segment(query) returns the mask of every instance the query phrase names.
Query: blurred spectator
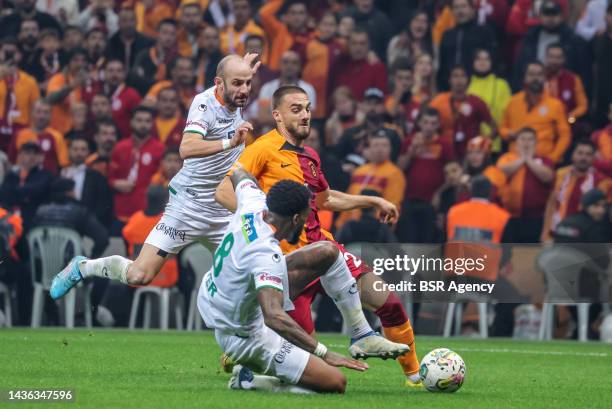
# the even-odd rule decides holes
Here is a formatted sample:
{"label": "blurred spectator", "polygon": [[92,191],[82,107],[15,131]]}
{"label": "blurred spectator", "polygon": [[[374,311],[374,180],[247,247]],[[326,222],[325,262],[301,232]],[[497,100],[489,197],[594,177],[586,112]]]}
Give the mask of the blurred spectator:
{"label": "blurred spectator", "polygon": [[421,108],[421,104],[413,98],[412,92],[414,85],[414,79],[412,69],[408,59],[398,58],[392,68],[393,76],[393,82],[392,93],[388,95],[385,101],[385,105],[387,112],[390,116],[395,124],[400,128],[405,135],[412,133]]}
{"label": "blurred spectator", "polygon": [[89,90],[89,94],[91,94],[91,90],[94,82],[103,80],[104,78],[103,71],[106,60],[104,54],[107,47],[107,37],[105,32],[99,28],[94,28],[87,32],[85,39],[84,46],[87,52],[87,66],[90,74],[86,86]]}
{"label": "blurred spectator", "polygon": [[370,40],[371,48],[381,60],[385,61],[387,48],[392,36],[392,25],[387,15],[382,12],[375,7],[374,0],[355,0],[353,6],[349,7],[345,13],[353,18],[357,29],[366,31]]}
{"label": "blurred spectator", "polygon": [[541,236],[542,241],[550,240],[550,234],[554,231],[561,220],[570,215],[577,213],[579,209],[579,204],[584,193],[594,188],[598,188],[604,192],[608,193],[610,180],[592,166],[595,158],[596,146],[589,140],[578,140],[575,145],[571,159],[573,164],[560,168],[556,171],[554,187],[548,199],[544,220],[544,225]]}
{"label": "blurred spectator", "polygon": [[60,72],[63,63],[65,59],[63,51],[59,48],[61,47],[59,33],[53,29],[41,30],[39,37],[39,49],[30,68],[29,74],[35,77],[41,90],[46,90],[49,79]]}
{"label": "blurred spectator", "polygon": [[[11,261],[18,261],[18,256],[16,252],[16,245],[23,232],[23,221],[19,214],[9,212],[6,208],[0,207],[0,258],[4,262],[11,263]],[[4,281],[2,274],[7,265],[3,265],[0,271],[0,281]]]}
{"label": "blurred spectator", "polygon": [[587,88],[590,86],[591,70],[591,58],[588,46],[584,40],[576,35],[572,29],[565,22],[561,7],[553,0],[543,0],[541,8],[540,24],[531,28],[526,35],[514,66],[514,82],[512,86],[515,91],[521,88],[521,81],[530,62],[536,60],[541,62],[545,61],[547,47],[554,43],[560,43],[565,51],[567,68],[579,75]]}
{"label": "blurred spectator", "polygon": [[88,126],[88,107],[86,103],[82,102],[73,103],[70,109],[70,113],[72,122],[72,126],[70,130],[64,135],[64,139],[68,142],[75,138],[84,138],[90,141],[92,134],[90,129]]}
{"label": "blurred spectator", "polygon": [[[397,239],[388,225],[381,222],[376,216],[375,211],[371,208],[361,210],[361,217],[357,220],[349,220],[343,225],[335,236],[337,241],[346,245],[353,243],[396,243]],[[365,189],[358,194],[369,196],[374,196],[381,197],[381,193],[375,190]]]}
{"label": "blurred spectator", "polygon": [[[304,47],[312,35],[307,25],[308,19],[307,1],[296,0],[288,1],[280,0],[270,0],[259,9],[259,18],[270,45],[269,50],[268,65],[272,70],[276,70],[280,69],[282,57],[287,50],[298,47]],[[276,16],[281,14],[281,20]]]}
{"label": "blurred spectator", "polygon": [[79,4],[78,0],[55,0],[51,1],[47,0],[36,0],[36,9],[41,12],[48,13],[57,19],[62,26],[75,24],[79,14]]}
{"label": "blurred spectator", "polygon": [[50,187],[51,192],[45,202],[38,208],[33,222],[32,227],[49,226],[63,227],[72,229],[76,231],[81,235],[91,238],[94,243],[90,257],[98,257],[103,253],[109,242],[108,237],[108,232],[104,226],[86,206],[74,198],[75,181],[61,178],[55,180]]}
{"label": "blurred spectator", "polygon": [[344,192],[348,188],[350,181],[351,173],[344,172],[342,168],[342,164],[329,149],[322,149],[319,131],[315,127],[311,127],[310,133],[304,143],[314,149],[319,155],[321,168],[331,188],[337,190]]}
{"label": "blurred spectator", "polygon": [[163,144],[151,136],[154,123],[154,112],[146,107],[138,107],[133,111],[130,123],[132,130],[131,137],[123,139],[115,146],[112,153],[108,171],[109,184],[115,190],[114,197],[114,211],[116,219],[124,224],[132,214],[145,208],[146,200],[146,191],[152,176],[159,168],[161,157],[165,148]]}
{"label": "blurred spectator", "polygon": [[108,44],[107,55],[109,60],[116,59],[122,61],[125,67],[126,71],[131,71],[136,57],[141,51],[148,49],[155,44],[153,40],[140,33],[136,29],[136,17],[134,9],[129,7],[121,7],[118,16],[118,31],[110,37]]}
{"label": "blurred spectator", "polygon": [[64,28],[63,32],[63,36],[61,36],[61,50],[66,53],[68,53],[73,49],[78,47],[82,47],[84,42],[85,36],[85,32],[80,26],[76,25],[71,25]]}
{"label": "blurred spectator", "polygon": [[587,0],[582,14],[577,22],[575,30],[577,34],[587,41],[590,41],[597,33],[605,30],[606,26],[605,16],[607,5],[607,0]]}
{"label": "blurred spectator", "polygon": [[61,171],[61,177],[74,181],[73,197],[82,204],[105,226],[110,226],[112,219],[112,195],[106,179],[102,174],[95,170],[87,167],[85,162],[89,155],[89,145],[88,140],[81,138],[76,138],[70,141],[69,148],[69,154],[70,164]]}
{"label": "blurred spectator", "polygon": [[338,26],[338,34],[339,40],[345,44],[347,44],[351,33],[355,30],[355,21],[353,17],[345,14],[340,16]]}
{"label": "blurred spectator", "polygon": [[[467,92],[480,98],[485,102],[493,119],[498,126],[501,122],[503,114],[512,95],[509,84],[502,78],[498,77],[495,73],[493,60],[490,51],[482,49],[475,52],[472,68],[472,74]],[[499,146],[497,152],[502,148]]]}
{"label": "blurred spectator", "polygon": [[105,80],[102,85],[102,92],[111,98],[112,118],[118,129],[120,138],[127,138],[130,134],[131,129],[130,124],[132,110],[136,108],[141,102],[141,98],[139,94],[136,90],[125,83],[126,79],[126,72],[124,64],[119,60],[108,60],[105,69]]}
{"label": "blurred spectator", "polygon": [[301,64],[300,57],[297,52],[290,50],[284,53],[281,60],[280,69],[280,75],[278,79],[275,79],[263,85],[260,91],[258,99],[258,118],[260,125],[267,129],[273,128],[275,124],[271,114],[271,105],[273,93],[281,86],[286,85],[295,85],[305,90],[310,102],[310,109],[314,112],[317,106],[317,95],[313,86],[300,78],[301,68]]}
{"label": "blurred spectator", "polygon": [[173,146],[177,147],[181,144],[182,135],[185,125],[185,117],[183,116],[179,107],[179,96],[176,88],[165,88],[159,91],[157,102],[157,117],[156,115],[152,136],[167,146]]}
{"label": "blurred spectator", "polygon": [[[347,193],[355,195],[366,189],[377,191],[385,199],[392,203],[400,210],[406,186],[406,181],[402,172],[391,160],[391,142],[388,136],[383,133],[376,133],[369,136],[366,149],[364,155],[369,162],[356,168],[352,174],[350,183]],[[336,228],[340,228],[345,223],[349,220],[359,220],[361,214],[360,210],[344,211],[339,216],[336,222]]]}
{"label": "blurred spectator", "polygon": [[118,29],[118,17],[113,10],[113,2],[108,0],[91,0],[88,6],[79,14],[77,24],[86,32],[94,28],[100,28],[109,35],[113,35]]}
{"label": "blurred spectator", "polygon": [[604,173],[609,177],[612,177],[612,101],[609,105],[609,109],[608,116],[609,122],[607,126],[593,133],[591,138],[597,149],[594,165],[598,170]]}
{"label": "blurred spectator", "polygon": [[502,155],[497,162],[497,167],[507,176],[507,185],[501,196],[501,202],[504,208],[510,212],[512,217],[510,221],[514,240],[518,243],[536,243],[540,241],[540,235],[542,230],[544,213],[554,178],[554,164],[550,159],[536,154],[537,135],[533,128],[523,128],[517,132],[516,145],[516,150]]}
{"label": "blurred spectator", "polygon": [[17,39],[19,48],[21,53],[21,58],[19,64],[19,68],[29,73],[34,69],[36,59],[39,49],[39,40],[40,30],[37,21],[32,19],[28,19],[22,21]]}
{"label": "blurred spectator", "polygon": [[325,124],[325,146],[330,147],[336,145],[345,131],[350,128],[361,124],[364,120],[364,115],[362,111],[358,109],[358,105],[350,89],[345,86],[339,86],[334,92],[331,98],[333,110]]}
{"label": "blurred spectator", "polygon": [[143,104],[154,107],[158,102],[158,95],[161,90],[172,87],[179,93],[179,97],[177,101],[179,108],[181,114],[186,115],[189,109],[191,102],[197,93],[194,86],[195,80],[194,65],[192,59],[185,57],[178,57],[169,63],[168,68],[170,76],[170,80],[164,80],[156,83],[150,88],[144,99]]}
{"label": "blurred spectator", "polygon": [[467,174],[472,178],[479,175],[485,176],[491,184],[491,201],[498,202],[506,186],[506,175],[493,163],[491,155],[491,140],[482,136],[478,136],[469,141],[467,148],[464,169]]}
{"label": "blurred spectator", "polygon": [[22,70],[18,68],[21,56],[21,53],[15,41],[9,38],[1,41],[0,45],[0,149],[7,151],[13,134],[20,128],[29,125],[31,121],[31,113],[34,102],[40,98],[40,93],[35,79]]}
{"label": "blurred spectator", "polygon": [[423,8],[415,11],[409,20],[405,30],[391,39],[387,48],[387,66],[393,66],[399,58],[405,59],[414,62],[418,56],[424,53],[433,54],[433,48],[429,21],[427,13]]}
{"label": "blurred spectator", "polygon": [[0,19],[0,39],[9,36],[17,37],[23,20],[30,19],[36,20],[40,29],[52,28],[61,32],[61,28],[57,20],[49,14],[42,12],[36,10],[35,6],[36,0],[14,0],[14,12],[5,16]]}
{"label": "blurred spectator", "polygon": [[352,172],[355,167],[365,164],[364,152],[367,146],[369,136],[377,134],[385,134],[391,142],[391,159],[394,163],[398,158],[401,145],[401,139],[393,125],[389,125],[385,123],[385,118],[386,112],[384,104],[384,94],[380,89],[374,88],[369,88],[364,94],[362,109],[365,115],[365,119],[364,123],[348,129],[344,132],[335,148],[337,157],[345,162],[343,169],[348,172]]}
{"label": "blurred spectator", "polygon": [[451,207],[458,203],[468,200],[470,197],[469,176],[464,171],[460,162],[456,160],[451,160],[445,164],[443,169],[444,175],[444,182],[434,194],[431,202],[436,214],[436,226],[438,230],[443,235],[437,240],[444,242],[446,238],[446,217]]}
{"label": "blurred spectator", "polygon": [[365,91],[369,88],[377,88],[381,90],[387,90],[387,77],[385,65],[379,61],[371,62],[369,56],[370,48],[368,34],[366,31],[356,30],[351,33],[348,43],[348,54],[342,56],[339,60],[332,77],[336,86],[344,85],[349,87],[355,96],[360,100],[362,99]]}
{"label": "blurred spectator", "polygon": [[406,181],[406,188],[404,193],[404,203],[397,229],[398,238],[401,242],[420,243],[434,242],[435,233],[434,220],[434,210],[431,203],[434,194],[444,182],[443,168],[445,163],[454,158],[454,153],[451,143],[440,135],[440,120],[438,111],[432,108],[425,108],[420,115],[416,132],[405,139],[402,144],[402,153],[398,161],[399,168],[403,169]]}
{"label": "blurred spectator", "polygon": [[134,9],[136,17],[136,26],[137,31],[151,38],[155,38],[159,25],[162,21],[173,17],[173,11],[171,5],[162,0],[138,0],[134,2]]}
{"label": "blurred spectator", "polygon": [[313,85],[317,96],[317,103],[312,115],[313,119],[318,120],[323,120],[328,112],[327,100],[330,93],[331,86],[329,73],[333,72],[338,59],[342,52],[342,44],[336,39],[337,23],[335,15],[332,12],[323,14],[319,22],[317,32],[307,44],[302,55],[304,66],[301,77],[306,82]]}
{"label": "blurred spectator", "polygon": [[474,4],[474,0],[452,0],[452,10],[454,18],[457,23],[455,27],[445,32],[440,43],[439,56],[439,66],[437,78],[437,83],[440,90],[448,90],[451,71],[452,67],[457,65],[470,66],[474,58],[474,55],[477,49],[485,49],[493,52],[495,45],[495,37],[493,31],[486,25],[479,25],[476,18]]}
{"label": "blurred spectator", "polygon": [[545,89],[547,94],[560,100],[565,107],[566,117],[569,124],[573,124],[587,113],[588,107],[587,97],[581,79],[575,74],[565,68],[565,52],[560,43],[553,43],[547,46],[545,61],[545,66],[547,78]]}
{"label": "blurred spectator", "polygon": [[98,93],[93,96],[91,100],[90,109],[90,118],[94,123],[101,119],[111,118],[112,112],[110,98],[106,95],[102,93]]}
{"label": "blurred spectator", "polygon": [[[9,172],[12,165],[8,158],[8,156],[4,151],[0,150],[0,186],[2,183],[7,173]],[[0,199],[0,203],[1,205],[1,201]]]}
{"label": "blurred spectator", "polygon": [[191,57],[195,56],[198,50],[197,41],[198,41],[199,33],[203,27],[202,14],[203,14],[199,4],[195,2],[183,3],[180,7],[179,29],[178,30],[177,37],[178,51],[179,55],[186,57]]}
{"label": "blurred spectator", "polygon": [[501,137],[510,143],[510,150],[514,149],[513,139],[515,139],[517,131],[525,127],[532,127],[537,132],[537,140],[536,155],[550,159],[554,163],[560,163],[570,143],[571,133],[562,103],[558,99],[550,97],[544,92],[545,84],[545,70],[542,64],[538,62],[533,62],[527,65],[524,78],[524,90],[513,95],[507,107],[499,129]]}
{"label": "blurred spectator", "polygon": [[17,156],[16,165],[6,176],[0,189],[0,197],[7,209],[12,209],[19,210],[23,221],[24,234],[29,231],[36,210],[49,193],[50,186],[53,176],[49,171],[43,169],[41,166],[43,159],[41,148],[37,143],[29,142],[20,146]]}
{"label": "blurred spectator", "polygon": [[[561,221],[553,232],[554,239],[556,243],[576,243],[580,244],[589,243],[608,243],[612,235],[609,223],[604,222],[607,212],[606,194],[598,189],[591,189],[584,194],[581,198],[579,212],[568,216]],[[586,250],[587,246],[580,246],[579,249]]]}
{"label": "blurred spectator", "polygon": [[455,154],[459,158],[463,158],[465,154],[467,143],[473,138],[479,135],[482,124],[488,125],[492,136],[496,134],[497,127],[491,116],[488,108],[484,101],[477,96],[468,94],[469,78],[466,69],[460,66],[456,66],[450,72],[450,92],[440,93],[430,102],[429,106],[436,109],[440,114],[440,120],[442,136],[452,142]]}
{"label": "blurred spectator", "polygon": [[265,40],[263,36],[252,34],[245,39],[244,46],[245,50],[244,53],[254,53],[261,57],[264,56],[264,59],[253,79],[252,91],[252,95],[259,95],[259,88],[265,83],[270,81],[278,76],[277,72],[272,70],[265,62],[265,51],[264,53]]}
{"label": "blurred spectator", "polygon": [[436,78],[432,55],[424,53],[419,56],[416,59],[413,70],[414,78],[414,83],[412,91],[412,96],[415,102],[420,103],[424,102],[435,95],[436,95]]}
{"label": "blurred spectator", "polygon": [[223,55],[219,49],[220,45],[219,31],[216,27],[208,26],[199,32],[198,49],[195,59],[196,67],[196,92],[201,92],[213,86],[217,66],[223,57]]}
{"label": "blurred spectator", "polygon": [[97,148],[95,152],[88,156],[85,162],[87,166],[97,171],[106,177],[108,174],[108,169],[110,162],[112,152],[118,140],[118,131],[116,125],[109,117],[105,119],[99,119],[95,124],[94,140]]}
{"label": "blurred spectator", "polygon": [[179,171],[183,165],[183,161],[180,156],[177,145],[166,148],[163,154],[159,170],[153,176],[151,180],[151,185],[158,185],[167,188],[172,179]]}
{"label": "blurred spectator", "polygon": [[606,30],[598,34],[593,40],[594,62],[594,76],[595,80],[594,93],[594,119],[596,127],[603,126],[606,122],[609,104],[612,103],[612,76],[608,74],[612,71],[612,2],[608,5],[605,17],[606,23]]}
{"label": "blurred spectator", "polygon": [[82,101],[85,91],[85,85],[88,80],[88,75],[86,67],[87,61],[87,54],[85,50],[81,48],[77,48],[72,50],[68,59],[68,65],[60,72],[52,76],[49,80],[46,91],[46,98],[52,106],[51,127],[65,135],[72,127],[72,122],[70,111],[72,104]]}
{"label": "blurred spectator", "polygon": [[[233,54],[244,55],[245,51],[246,41],[248,37],[254,35],[262,37],[265,35],[263,29],[256,24],[252,18],[253,14],[252,7],[249,0],[233,0],[233,11],[235,19],[234,24],[229,24],[222,28],[220,34],[220,49],[223,54]],[[263,52],[259,54],[263,61]]]}
{"label": "blurred spectator", "polygon": [[39,100],[34,103],[32,114],[32,123],[31,127],[23,128],[16,133],[14,142],[11,147],[11,154],[8,156],[14,158],[16,152],[20,151],[22,146],[27,143],[33,143],[38,144],[42,152],[43,159],[41,163],[43,168],[56,175],[60,168],[68,165],[68,153],[66,143],[63,135],[59,132],[50,126],[51,112],[51,107],[49,103],[44,100]]}
{"label": "blurred spectator", "polygon": [[[507,33],[514,36],[521,42],[529,30],[529,29],[541,25],[541,17],[543,2],[535,0],[517,0],[512,6],[506,25],[506,29]],[[569,18],[569,4],[568,0],[555,0],[555,3],[558,4],[564,18]]]}
{"label": "blurred spectator", "polygon": [[136,57],[132,69],[136,88],[143,94],[156,82],[165,80],[167,75],[167,64],[177,56],[177,32],[178,26],[176,21],[170,18],[168,18],[159,22],[157,29],[156,42],[151,48],[141,50]]}

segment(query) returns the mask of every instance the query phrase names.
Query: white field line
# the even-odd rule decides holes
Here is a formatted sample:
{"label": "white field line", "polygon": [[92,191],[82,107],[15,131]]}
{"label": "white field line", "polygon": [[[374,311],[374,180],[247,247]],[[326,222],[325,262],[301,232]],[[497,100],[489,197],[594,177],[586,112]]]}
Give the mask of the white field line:
{"label": "white field line", "polygon": [[[533,350],[514,349],[504,348],[492,348],[488,349],[470,348],[453,348],[454,351],[461,352],[497,353],[529,354],[536,355],[543,355],[566,356],[577,356],[600,357],[610,357],[611,354],[603,352],[602,353],[596,352],[584,352],[562,351]],[[346,345],[334,344],[329,344],[329,346],[336,348],[346,348]]]}

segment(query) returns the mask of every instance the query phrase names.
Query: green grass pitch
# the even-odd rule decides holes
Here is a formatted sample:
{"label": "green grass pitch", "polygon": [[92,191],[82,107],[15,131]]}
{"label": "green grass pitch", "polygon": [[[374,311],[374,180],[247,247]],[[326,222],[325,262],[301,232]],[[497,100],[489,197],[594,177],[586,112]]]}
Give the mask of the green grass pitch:
{"label": "green grass pitch", "polygon": [[[368,360],[371,368],[365,373],[345,371],[348,376],[347,393],[343,396],[303,396],[227,390],[228,375],[220,373],[218,366],[220,351],[211,332],[175,332],[103,330],[76,330],[48,329],[38,330],[15,329],[0,331],[0,388],[74,388],[77,402],[60,404],[0,403],[0,407],[37,408],[213,408],[266,409],[331,408],[335,409],[390,408],[498,409],[509,408],[612,408],[612,347],[597,343],[580,344],[575,342],[521,342],[509,340],[479,340],[455,338],[416,337],[419,357],[435,347],[448,347],[458,352],[465,360],[467,367],[466,383],[456,394],[435,394],[422,390],[408,390],[403,385],[403,377],[396,362],[390,361]],[[346,354],[346,338],[340,335],[321,334],[320,338],[335,350]]]}

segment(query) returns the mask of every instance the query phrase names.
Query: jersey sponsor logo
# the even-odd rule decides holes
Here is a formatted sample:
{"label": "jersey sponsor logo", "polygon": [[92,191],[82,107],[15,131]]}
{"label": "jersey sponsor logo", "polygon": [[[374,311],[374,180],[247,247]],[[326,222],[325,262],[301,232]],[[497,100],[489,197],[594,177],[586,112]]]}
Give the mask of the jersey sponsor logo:
{"label": "jersey sponsor logo", "polygon": [[207,110],[207,105],[203,104],[199,104],[201,105],[198,105],[197,109],[202,112],[206,112]]}
{"label": "jersey sponsor logo", "polygon": [[160,223],[156,225],[156,230],[161,231],[165,235],[169,237],[173,240],[176,240],[177,237],[181,239],[181,241],[185,242],[185,231],[183,231],[179,230],[174,227],[166,225],[164,224],[166,223]]}
{"label": "jersey sponsor logo", "polygon": [[197,192],[191,188],[187,187],[185,190],[186,193],[195,198],[196,196],[197,198]]}
{"label": "jersey sponsor logo", "polygon": [[289,355],[290,354],[294,346],[293,344],[286,340],[283,340],[282,344],[279,350],[275,355],[274,359],[278,364],[282,364],[285,360],[288,354]]}
{"label": "jersey sponsor logo", "polygon": [[242,220],[242,232],[247,244],[258,238],[258,235],[254,225],[254,215],[251,213],[243,215],[241,218]]}
{"label": "jersey sponsor logo", "polygon": [[311,161],[309,161],[309,166],[313,177],[316,178],[317,178],[317,170],[315,164]]}
{"label": "jersey sponsor logo", "polygon": [[233,122],[233,119],[229,118],[217,118],[217,122],[221,124],[229,124]]}
{"label": "jersey sponsor logo", "polygon": [[202,123],[198,121],[189,121],[186,123],[186,127],[192,126],[197,126],[203,128],[205,130],[207,129],[205,125]]}
{"label": "jersey sponsor logo", "polygon": [[273,261],[276,263],[280,263],[281,259],[281,256],[279,254],[275,253],[272,256]]}
{"label": "jersey sponsor logo", "polygon": [[486,242],[490,243],[493,239],[493,233],[491,230],[472,227],[465,227],[457,226],[455,228],[454,235],[453,239],[458,241],[475,242]]}

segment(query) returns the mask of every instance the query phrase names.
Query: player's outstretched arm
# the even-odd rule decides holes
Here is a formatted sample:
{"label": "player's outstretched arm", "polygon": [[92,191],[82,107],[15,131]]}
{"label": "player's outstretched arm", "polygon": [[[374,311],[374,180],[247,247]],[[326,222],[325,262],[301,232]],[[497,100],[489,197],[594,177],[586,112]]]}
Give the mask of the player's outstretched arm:
{"label": "player's outstretched arm", "polygon": [[218,203],[231,212],[235,214],[237,207],[237,201],[236,196],[234,190],[232,186],[232,181],[230,180],[230,176],[226,176],[222,181],[217,187],[215,194],[215,199]]}
{"label": "player's outstretched arm", "polygon": [[342,367],[359,371],[365,371],[368,367],[366,363],[347,358],[339,354],[330,351],[303,330],[283,309],[283,293],[275,288],[263,287],[258,290],[258,300],[263,312],[265,325],[293,344],[321,358],[328,364],[333,366]]}
{"label": "player's outstretched arm", "polygon": [[231,139],[211,140],[206,140],[202,134],[195,132],[184,132],[179,149],[180,155],[182,159],[207,157],[236,147],[243,144],[249,132],[253,130],[252,124],[244,121],[237,129]]}
{"label": "player's outstretched arm", "polygon": [[330,189],[328,189],[317,194],[316,199],[317,206],[322,210],[339,211],[345,211],[364,208],[374,208],[379,211],[383,222],[388,223],[395,223],[399,217],[399,213],[397,207],[392,203],[380,197],[360,195],[354,195],[345,193]]}

